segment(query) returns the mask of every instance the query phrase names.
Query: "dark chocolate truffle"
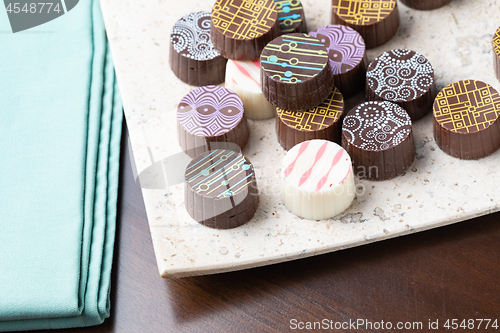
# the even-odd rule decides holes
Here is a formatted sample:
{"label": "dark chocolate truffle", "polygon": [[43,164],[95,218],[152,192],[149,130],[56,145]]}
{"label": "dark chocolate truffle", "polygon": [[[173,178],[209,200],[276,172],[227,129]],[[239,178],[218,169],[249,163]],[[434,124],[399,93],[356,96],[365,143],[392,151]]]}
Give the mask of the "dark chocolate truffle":
{"label": "dark chocolate truffle", "polygon": [[453,0],[401,0],[402,3],[411,8],[419,10],[431,10],[439,8],[451,2]]}
{"label": "dark chocolate truffle", "polygon": [[275,38],[280,35],[280,31],[277,11],[273,0],[217,0],[212,9],[212,18],[211,33],[212,41],[216,49],[226,58],[236,60],[254,60],[258,58],[265,45]]}
{"label": "dark chocolate truffle", "polygon": [[368,62],[365,50],[365,44],[360,34],[350,27],[342,25],[328,25],[317,29],[308,33],[312,36],[315,37],[323,43],[328,51],[329,61],[333,71],[334,84],[341,92],[344,97],[348,98],[365,88],[366,70]]}
{"label": "dark chocolate truffle", "polygon": [[392,38],[397,32],[399,25],[399,14],[397,4],[397,0],[332,0],[332,23],[346,25],[351,27],[358,31],[363,38],[368,49],[374,48],[383,44]]}
{"label": "dark chocolate truffle", "polygon": [[397,104],[405,109],[413,121],[420,119],[431,111],[433,102],[436,95],[436,88],[433,68],[427,59],[420,54],[414,51],[403,49],[398,49],[383,53],[378,57],[369,65],[366,76],[366,98],[369,100],[389,101]]}
{"label": "dark chocolate truffle", "polygon": [[340,144],[341,138],[342,117],[344,112],[344,101],[342,95],[338,89],[335,87],[333,91],[323,103],[315,107],[305,111],[289,111],[277,108],[276,131],[278,140],[282,147],[287,151],[297,144],[308,140],[317,139],[322,139],[332,141]]}
{"label": "dark chocolate truffle", "polygon": [[494,67],[497,78],[500,80],[500,29],[499,27],[495,34],[493,40],[493,47]]}
{"label": "dark chocolate truffle", "polygon": [[296,33],[307,33],[307,28],[306,21],[304,11],[302,4],[299,0],[274,0],[277,8],[278,13],[278,17],[280,29],[281,34]]}
{"label": "dark chocolate truffle", "polygon": [[412,130],[412,121],[404,109],[394,103],[388,102],[369,101],[353,108],[344,119],[342,129],[342,145],[352,158],[355,172],[358,177],[376,180],[384,180],[393,178],[404,173],[413,163],[415,156],[415,148]]}
{"label": "dark chocolate truffle", "polygon": [[186,15],[175,24],[172,30],[170,40],[171,42],[170,47],[169,60],[170,66],[175,75],[184,82],[188,84],[198,86],[223,83],[225,78],[225,71],[227,59],[221,56],[219,52],[215,50],[210,37],[210,30],[211,20],[209,12],[196,12]]}
{"label": "dark chocolate truffle", "polygon": [[484,82],[471,80],[462,80],[449,85],[438,94],[434,103],[434,137],[437,144],[446,154],[462,159],[478,159],[490,155],[500,147],[500,123],[498,119],[500,112],[500,96],[494,88]]}
{"label": "dark chocolate truffle", "polygon": [[333,90],[333,77],[325,46],[317,39],[308,35],[295,33],[281,36],[275,39],[265,47],[261,55],[261,84],[264,97],[275,106],[290,111],[306,110],[322,103]]}
{"label": "dark chocolate truffle", "polygon": [[216,148],[227,148],[234,146],[228,143],[237,144],[242,150],[248,141],[249,132],[247,121],[244,115],[244,109],[242,101],[236,94],[228,89],[218,86],[203,86],[192,91],[183,98],[179,104],[177,112],[178,130],[178,135],[180,146],[189,156],[194,157],[208,150],[212,150]]}
{"label": "dark chocolate truffle", "polygon": [[235,228],[248,222],[253,216],[257,209],[259,200],[255,172],[253,167],[249,160],[239,153],[224,149],[218,149],[200,154],[190,162],[185,172],[185,205],[188,212],[196,221],[206,226],[219,229]]}

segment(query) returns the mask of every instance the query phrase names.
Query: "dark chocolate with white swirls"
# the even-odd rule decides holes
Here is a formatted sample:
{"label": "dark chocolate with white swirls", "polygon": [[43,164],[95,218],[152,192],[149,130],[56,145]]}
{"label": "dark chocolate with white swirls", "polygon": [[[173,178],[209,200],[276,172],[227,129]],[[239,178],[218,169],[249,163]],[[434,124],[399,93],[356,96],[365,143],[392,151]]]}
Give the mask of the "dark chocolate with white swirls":
{"label": "dark chocolate with white swirls", "polygon": [[386,150],[398,145],[409,135],[412,125],[411,120],[406,111],[394,103],[386,102],[375,102],[371,101],[359,105],[348,113],[348,115],[344,118],[342,130],[347,140],[356,147],[366,150],[375,151]]}
{"label": "dark chocolate with white swirls", "polygon": [[226,65],[227,61],[214,47],[211,40],[210,28],[211,26],[211,17],[209,12],[195,12],[186,15],[177,22],[172,29],[170,41],[169,64],[174,74],[182,81],[188,84],[196,86],[201,86],[213,84],[218,84],[224,82]]}
{"label": "dark chocolate with white swirls", "polygon": [[403,174],[412,164],[415,158],[415,148],[413,136],[411,119],[404,109],[394,103],[385,101],[381,102],[375,101],[370,101],[354,107],[344,119],[342,127],[342,145],[352,158],[354,171],[358,177],[376,180],[383,180],[390,179]]}
{"label": "dark chocolate with white swirls", "polygon": [[185,172],[185,203],[188,213],[198,222],[210,227],[222,229],[234,228],[249,221],[256,211],[258,204],[258,192],[254,168],[248,159],[240,153],[226,149],[215,149],[196,156],[189,164]]}
{"label": "dark chocolate with white swirls", "polygon": [[413,100],[425,94],[430,88],[434,82],[434,71],[428,60],[422,55],[414,51],[403,49],[396,49],[388,52],[384,52],[373,61],[370,65],[367,72],[367,81],[368,87],[374,91],[382,99],[394,102],[405,102]]}
{"label": "dark chocolate with white swirls", "polygon": [[210,33],[211,17],[210,12],[194,12],[186,15],[174,24],[170,38],[175,51],[186,57],[196,60],[209,60],[221,55],[214,47],[211,41]]}

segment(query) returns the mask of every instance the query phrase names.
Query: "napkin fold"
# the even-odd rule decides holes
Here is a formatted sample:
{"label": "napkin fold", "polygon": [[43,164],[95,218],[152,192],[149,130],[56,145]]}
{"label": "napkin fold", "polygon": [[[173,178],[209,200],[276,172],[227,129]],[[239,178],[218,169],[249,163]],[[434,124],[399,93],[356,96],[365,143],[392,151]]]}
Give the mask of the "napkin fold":
{"label": "napkin fold", "polygon": [[85,0],[59,18],[38,27],[15,34],[11,33],[7,14],[0,11],[0,331],[43,329],[98,325],[109,316],[109,292],[115,229],[122,113],[122,106],[98,0]]}

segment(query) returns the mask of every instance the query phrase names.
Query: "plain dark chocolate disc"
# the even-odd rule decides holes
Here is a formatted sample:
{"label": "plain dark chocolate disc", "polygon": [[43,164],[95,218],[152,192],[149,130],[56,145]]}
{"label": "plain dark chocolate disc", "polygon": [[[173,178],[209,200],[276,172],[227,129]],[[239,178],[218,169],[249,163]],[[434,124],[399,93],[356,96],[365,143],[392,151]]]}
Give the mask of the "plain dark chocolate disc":
{"label": "plain dark chocolate disc", "polygon": [[500,114],[500,95],[494,88],[484,82],[472,80],[462,80],[449,85],[442,90],[437,96],[434,103],[434,137],[438,146],[447,154],[462,159],[479,159],[491,154],[500,148],[500,123],[498,119]]}
{"label": "plain dark chocolate disc", "polygon": [[342,25],[326,25],[308,33],[319,40],[324,44],[328,52],[329,60],[332,70],[335,85],[341,92],[345,98],[352,96],[365,87],[367,60],[365,49],[365,44],[360,34],[350,27]]}
{"label": "plain dark chocolate disc", "polygon": [[277,11],[276,6],[273,0],[217,0],[212,9],[212,22],[211,31],[212,41],[216,49],[226,58],[236,60],[254,60],[258,58],[262,50],[268,42],[280,35],[280,31]]}
{"label": "plain dark chocolate disc", "polygon": [[244,115],[244,110],[243,103],[239,96],[230,90],[219,86],[204,86],[196,89],[184,96],[178,106],[177,115],[179,142],[182,148],[189,156],[194,157],[199,154],[216,147],[223,148],[225,143],[233,143],[243,149],[248,140],[249,133],[247,121]]}
{"label": "plain dark chocolate disc", "polygon": [[369,66],[366,75],[366,99],[371,100],[389,101],[396,103],[405,109],[413,121],[420,119],[432,110],[432,106],[436,92],[436,88],[433,68],[429,61],[422,55],[414,51],[403,49],[396,49],[380,54]]}
{"label": "plain dark chocolate disc", "polygon": [[326,48],[317,38],[304,34],[295,33],[281,36],[275,39],[265,47],[261,55],[261,77],[263,94],[269,102],[277,107],[290,111],[306,110],[322,103],[333,90],[333,78]]}
{"label": "plain dark chocolate disc", "polygon": [[210,227],[220,229],[227,229],[236,227],[246,223],[252,218],[257,208],[259,199],[255,173],[253,166],[248,159],[239,153],[224,149],[217,149],[200,154],[190,162],[185,172],[185,205],[188,212],[197,222]]}
{"label": "plain dark chocolate disc", "polygon": [[363,38],[368,49],[374,48],[383,44],[392,38],[396,33],[399,26],[399,14],[397,4],[397,0],[332,0],[332,24],[338,24],[347,25],[358,31]]}
{"label": "plain dark chocolate disc", "polygon": [[172,30],[170,38],[171,43],[170,48],[169,61],[171,68],[176,76],[184,82],[193,85],[198,86],[214,84],[218,84],[224,82],[225,70],[227,59],[223,58],[219,52],[214,47],[211,41],[210,32],[211,18],[209,12],[194,12],[186,15],[176,22]]}
{"label": "plain dark chocolate disc", "polygon": [[344,100],[342,95],[338,89],[334,88],[333,92],[329,95],[327,99],[320,105],[305,111],[289,111],[277,108],[276,131],[278,140],[282,147],[287,150],[300,143],[308,140],[321,139],[332,141],[340,144],[341,140],[341,129],[344,110]]}
{"label": "plain dark chocolate disc", "polygon": [[404,109],[396,104],[389,102],[370,101],[361,104],[352,109],[343,120],[342,131],[342,144],[353,160],[355,173],[358,177],[379,180],[390,179],[402,174],[411,166],[415,157],[415,148],[413,138],[411,119]]}

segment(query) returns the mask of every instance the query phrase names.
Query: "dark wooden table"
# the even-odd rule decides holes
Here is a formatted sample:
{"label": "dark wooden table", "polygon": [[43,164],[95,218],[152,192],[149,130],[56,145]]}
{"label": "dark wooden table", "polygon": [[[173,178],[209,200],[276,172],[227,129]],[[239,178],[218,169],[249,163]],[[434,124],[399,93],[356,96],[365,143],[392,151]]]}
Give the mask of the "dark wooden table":
{"label": "dark wooden table", "polygon": [[[91,328],[64,330],[70,332],[277,332],[290,331],[302,323],[320,321],[346,322],[340,332],[427,332],[429,321],[439,320],[439,329],[432,332],[445,331],[443,325],[447,319],[458,319],[458,325],[465,319],[497,319],[500,326],[500,214],[495,214],[424,232],[333,253],[276,265],[230,273],[173,280],[163,279],[159,276],[140,188],[134,183],[125,134],[122,143],[119,213],[112,287],[112,315],[103,325]],[[397,330],[397,322],[405,323],[422,322],[422,330],[405,329]],[[484,330],[485,322],[478,331],[476,320],[474,330],[459,328],[455,332],[500,332],[500,328]],[[370,321],[373,327],[361,325],[358,331],[345,325],[358,320]],[[382,320],[386,329],[389,321],[394,326],[391,330],[376,329]]]}

